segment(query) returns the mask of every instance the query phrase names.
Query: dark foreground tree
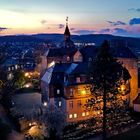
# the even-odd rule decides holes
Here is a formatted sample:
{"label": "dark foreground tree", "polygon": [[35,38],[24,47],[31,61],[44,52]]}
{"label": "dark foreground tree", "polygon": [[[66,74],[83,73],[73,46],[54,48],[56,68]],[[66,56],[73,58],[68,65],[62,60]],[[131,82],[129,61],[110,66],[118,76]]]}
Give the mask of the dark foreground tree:
{"label": "dark foreground tree", "polygon": [[3,140],[8,140],[8,136],[11,132],[12,134],[12,130],[10,126],[4,123],[0,120],[0,139]]}
{"label": "dark foreground tree", "polygon": [[103,114],[101,115],[103,119],[102,121],[103,131],[103,139],[106,139],[106,131],[109,126],[107,126],[113,122],[108,122],[109,119],[112,119],[111,116],[112,118],[111,114],[116,114],[113,111],[121,110],[123,108],[124,110],[124,106],[125,102],[127,105],[126,100],[121,102],[122,104],[118,103],[120,102],[118,98],[119,91],[118,90],[122,84],[126,85],[126,80],[127,82],[130,78],[130,76],[128,72],[121,64],[117,62],[116,58],[113,57],[110,48],[109,43],[106,41],[104,41],[99,51],[95,60],[96,61],[91,61],[89,65],[89,72],[88,74],[89,78],[88,78],[91,85],[90,89],[93,96],[94,97],[90,100],[88,102],[86,106],[88,107],[86,108],[92,108],[92,110],[100,110],[99,114]]}
{"label": "dark foreground tree", "polygon": [[1,102],[7,109],[12,106],[12,104],[11,97],[16,90],[22,87],[26,80],[25,76],[24,78],[24,73],[21,71],[16,71],[10,74],[12,75],[9,79],[9,74],[8,74],[2,69],[0,69],[0,95],[1,99],[0,97]]}

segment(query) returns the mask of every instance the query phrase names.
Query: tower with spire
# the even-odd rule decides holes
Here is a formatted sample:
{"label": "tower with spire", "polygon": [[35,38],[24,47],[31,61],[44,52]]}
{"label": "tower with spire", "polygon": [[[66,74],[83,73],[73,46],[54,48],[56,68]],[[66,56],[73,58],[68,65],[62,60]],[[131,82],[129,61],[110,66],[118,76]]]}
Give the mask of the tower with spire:
{"label": "tower with spire", "polygon": [[71,37],[70,31],[68,25],[68,17],[66,17],[66,27],[64,33],[64,40],[62,44],[62,47],[69,48],[75,47],[74,42],[72,41],[70,37]]}
{"label": "tower with spire", "polygon": [[70,33],[68,25],[68,16],[66,19],[66,26],[64,34],[64,41],[68,40],[69,38],[70,40]]}

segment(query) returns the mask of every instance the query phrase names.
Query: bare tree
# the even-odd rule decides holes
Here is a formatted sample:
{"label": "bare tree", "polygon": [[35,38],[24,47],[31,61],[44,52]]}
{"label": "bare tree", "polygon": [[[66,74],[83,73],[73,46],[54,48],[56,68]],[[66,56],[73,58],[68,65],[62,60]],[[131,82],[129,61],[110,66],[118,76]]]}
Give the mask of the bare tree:
{"label": "bare tree", "polygon": [[63,130],[66,124],[66,113],[59,108],[54,105],[50,104],[44,111],[43,116],[43,120],[47,127],[48,133],[51,139],[53,137],[54,140],[57,135],[57,138],[62,135]]}

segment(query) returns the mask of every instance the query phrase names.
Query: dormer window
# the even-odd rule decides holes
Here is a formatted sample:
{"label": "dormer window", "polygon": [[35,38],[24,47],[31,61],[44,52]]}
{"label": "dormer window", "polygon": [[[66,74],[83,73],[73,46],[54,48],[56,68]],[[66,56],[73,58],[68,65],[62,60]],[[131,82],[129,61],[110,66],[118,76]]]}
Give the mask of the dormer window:
{"label": "dormer window", "polygon": [[76,82],[78,83],[82,82],[81,81],[80,77],[76,77]]}
{"label": "dormer window", "polygon": [[70,57],[68,55],[66,59],[67,61],[68,63],[70,61]]}
{"label": "dormer window", "polygon": [[80,51],[77,51],[74,56],[74,62],[82,62],[83,61],[83,57]]}
{"label": "dormer window", "polygon": [[61,94],[60,93],[60,89],[57,89],[57,95]]}
{"label": "dormer window", "polygon": [[62,106],[62,102],[60,101],[59,100],[58,106],[61,107]]}

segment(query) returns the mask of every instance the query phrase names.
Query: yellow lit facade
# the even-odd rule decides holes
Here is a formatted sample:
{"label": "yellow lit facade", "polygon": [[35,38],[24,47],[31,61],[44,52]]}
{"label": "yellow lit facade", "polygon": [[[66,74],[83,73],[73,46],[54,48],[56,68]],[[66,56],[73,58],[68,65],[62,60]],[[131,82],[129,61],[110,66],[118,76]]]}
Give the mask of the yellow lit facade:
{"label": "yellow lit facade", "polygon": [[90,99],[92,97],[90,91],[90,90],[87,86],[89,85],[83,84],[82,85],[78,85],[66,87],[65,90],[66,91],[64,95],[66,99],[65,101],[66,103],[67,120],[67,122],[71,122],[85,120],[90,118],[91,116],[92,118],[92,113],[90,111],[86,110],[85,104],[87,104],[88,99]]}

